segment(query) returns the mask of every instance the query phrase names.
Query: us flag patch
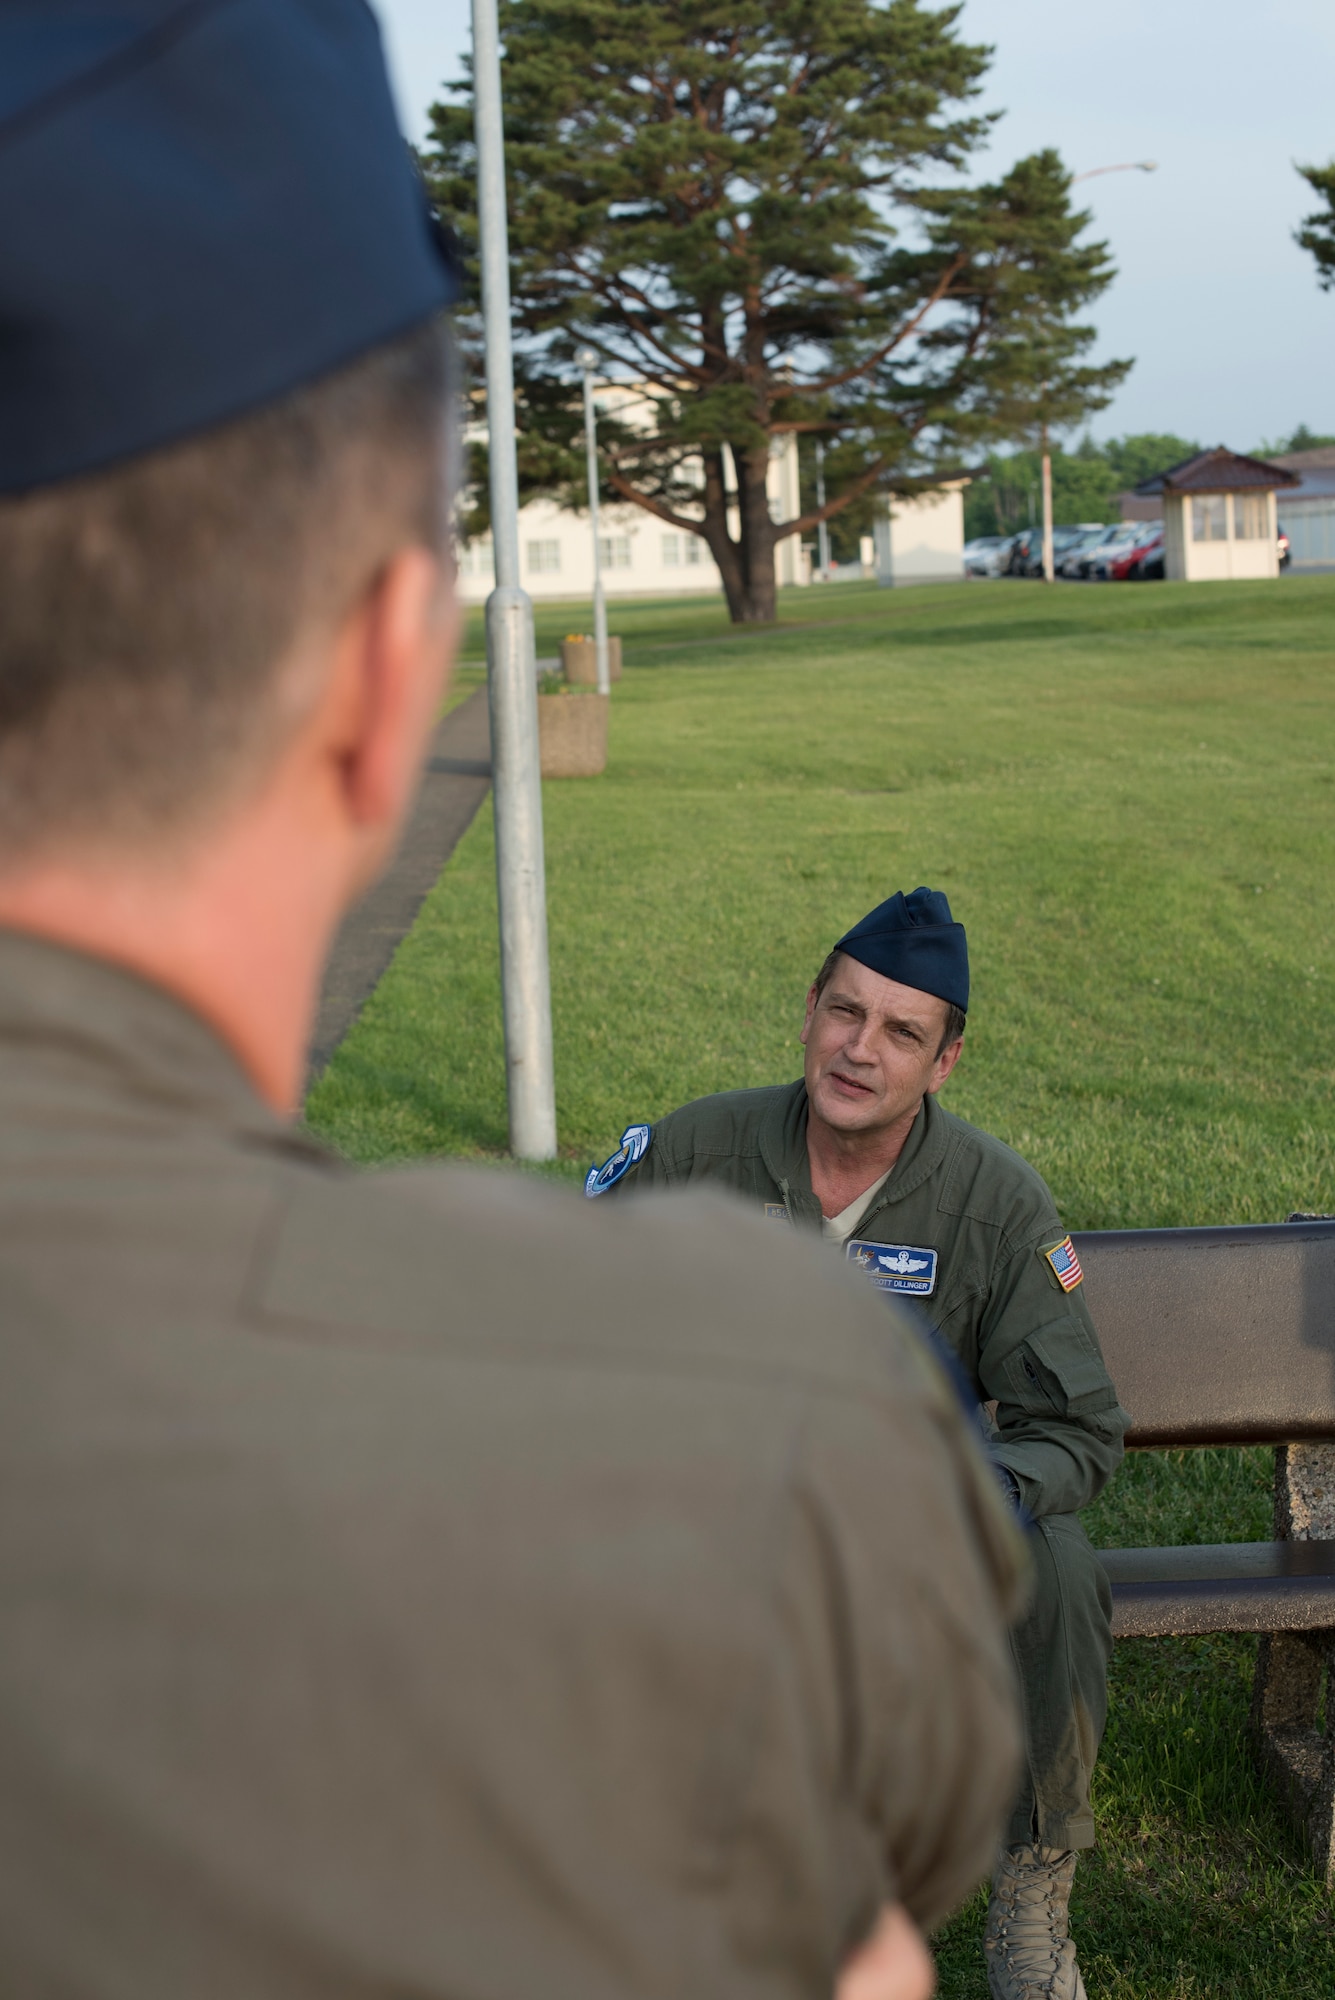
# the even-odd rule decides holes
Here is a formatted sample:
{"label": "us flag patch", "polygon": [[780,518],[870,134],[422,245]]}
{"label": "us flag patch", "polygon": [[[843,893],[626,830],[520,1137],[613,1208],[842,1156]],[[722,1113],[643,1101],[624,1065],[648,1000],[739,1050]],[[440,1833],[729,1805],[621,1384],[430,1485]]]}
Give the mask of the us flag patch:
{"label": "us flag patch", "polygon": [[1060,1241],[1042,1252],[1063,1292],[1070,1292],[1083,1281],[1083,1271],[1069,1234]]}

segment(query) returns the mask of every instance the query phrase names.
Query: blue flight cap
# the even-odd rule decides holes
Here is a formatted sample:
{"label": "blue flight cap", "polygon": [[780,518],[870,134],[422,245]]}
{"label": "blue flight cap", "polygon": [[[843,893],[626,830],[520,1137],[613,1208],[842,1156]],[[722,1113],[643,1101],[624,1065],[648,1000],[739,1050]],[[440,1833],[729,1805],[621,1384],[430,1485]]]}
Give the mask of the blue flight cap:
{"label": "blue flight cap", "polygon": [[248,412],[412,329],[459,295],[453,258],[433,221],[394,114],[376,20],[360,0],[12,0],[0,8],[0,492],[16,493],[117,462]]}
{"label": "blue flight cap", "polygon": [[931,994],[967,1012],[969,996],[969,971],[965,927],[953,921],[946,894],[919,886],[907,895],[897,891],[839,939],[834,949],[851,957],[888,979]]}

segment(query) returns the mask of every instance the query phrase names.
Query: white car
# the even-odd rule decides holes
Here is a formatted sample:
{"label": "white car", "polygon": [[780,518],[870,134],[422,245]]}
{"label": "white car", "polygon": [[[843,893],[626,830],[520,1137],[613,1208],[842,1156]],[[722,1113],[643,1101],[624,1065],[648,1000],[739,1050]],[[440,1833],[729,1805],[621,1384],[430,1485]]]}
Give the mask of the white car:
{"label": "white car", "polygon": [[1005,572],[1013,537],[1008,535],[990,535],[976,538],[963,546],[964,569],[966,576],[982,578],[996,578]]}

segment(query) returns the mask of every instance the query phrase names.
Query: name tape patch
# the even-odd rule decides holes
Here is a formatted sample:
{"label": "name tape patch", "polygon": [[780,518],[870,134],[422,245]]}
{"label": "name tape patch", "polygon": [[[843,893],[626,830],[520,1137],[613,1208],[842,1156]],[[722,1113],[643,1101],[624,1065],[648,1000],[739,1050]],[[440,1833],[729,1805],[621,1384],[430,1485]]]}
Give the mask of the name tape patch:
{"label": "name tape patch", "polygon": [[647,1124],[635,1124],[624,1129],[619,1150],[600,1166],[590,1166],[583,1189],[587,1198],[595,1198],[617,1183],[644,1155],[650,1143],[653,1128]]}
{"label": "name tape patch", "polygon": [[1080,1285],[1083,1279],[1083,1272],[1069,1233],[1060,1242],[1043,1250],[1042,1254],[1049,1264],[1057,1282],[1063,1291],[1068,1293]]}
{"label": "name tape patch", "polygon": [[890,1245],[851,1239],[846,1246],[846,1256],[864,1270],[880,1290],[926,1296],[934,1291],[939,1256],[936,1250],[919,1246]]}

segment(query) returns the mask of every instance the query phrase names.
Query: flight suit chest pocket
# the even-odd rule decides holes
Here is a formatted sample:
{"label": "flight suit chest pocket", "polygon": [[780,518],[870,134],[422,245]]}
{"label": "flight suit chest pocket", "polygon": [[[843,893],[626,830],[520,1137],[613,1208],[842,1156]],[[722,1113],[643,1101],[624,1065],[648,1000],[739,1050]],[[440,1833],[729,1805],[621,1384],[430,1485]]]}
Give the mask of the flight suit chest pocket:
{"label": "flight suit chest pocket", "polygon": [[1062,1415],[1078,1415],[1108,1408],[1116,1399],[1101,1357],[1078,1322],[1065,1318],[1038,1329],[1008,1357],[1003,1366],[1016,1401],[1027,1409]]}

